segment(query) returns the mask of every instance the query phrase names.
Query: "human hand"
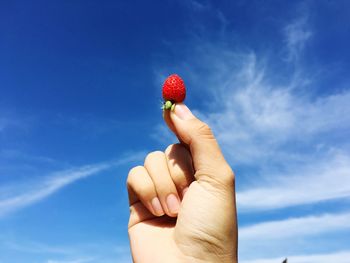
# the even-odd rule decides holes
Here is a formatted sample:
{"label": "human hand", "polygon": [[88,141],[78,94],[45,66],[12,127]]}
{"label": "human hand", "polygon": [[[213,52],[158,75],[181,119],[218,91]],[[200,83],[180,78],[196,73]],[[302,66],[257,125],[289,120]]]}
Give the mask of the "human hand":
{"label": "human hand", "polygon": [[232,170],[225,160],[213,134],[208,126],[196,118],[184,104],[177,104],[174,111],[164,111],[164,118],[168,126],[176,135],[181,143],[168,146],[165,152],[153,152],[147,155],[143,166],[137,166],[130,170],[127,182],[130,206],[130,215],[128,229],[133,260],[136,263],[195,262],[237,262],[237,229],[234,175]]}

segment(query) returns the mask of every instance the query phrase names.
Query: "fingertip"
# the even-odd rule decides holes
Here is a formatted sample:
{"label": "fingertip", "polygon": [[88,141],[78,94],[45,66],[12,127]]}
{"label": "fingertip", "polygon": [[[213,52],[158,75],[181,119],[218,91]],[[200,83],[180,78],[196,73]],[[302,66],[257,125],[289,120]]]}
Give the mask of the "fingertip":
{"label": "fingertip", "polygon": [[151,201],[152,209],[153,207],[153,212],[155,216],[163,216],[165,213],[158,198],[159,197],[154,197]]}
{"label": "fingertip", "polygon": [[176,103],[174,109],[170,112],[170,116],[174,121],[174,118],[178,118],[181,120],[187,120],[194,119],[195,117],[189,108],[183,103]]}
{"label": "fingertip", "polygon": [[178,212],[180,208],[180,201],[178,196],[174,194],[169,194],[166,199],[166,202],[169,214],[168,215],[173,217],[177,216]]}

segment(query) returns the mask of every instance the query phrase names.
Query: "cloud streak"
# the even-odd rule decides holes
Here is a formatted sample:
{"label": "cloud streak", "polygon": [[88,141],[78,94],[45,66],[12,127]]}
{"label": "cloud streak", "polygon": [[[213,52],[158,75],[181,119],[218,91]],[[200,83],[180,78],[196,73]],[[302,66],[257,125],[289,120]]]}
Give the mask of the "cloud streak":
{"label": "cloud streak", "polygon": [[240,231],[240,240],[244,242],[259,242],[259,240],[282,240],[286,241],[287,238],[303,237],[327,233],[341,230],[350,229],[350,213],[344,213],[340,214],[326,214],[318,216],[311,216],[296,218],[291,218],[283,220],[265,222],[241,228]]}
{"label": "cloud streak", "polygon": [[[97,164],[87,165],[73,169],[55,172],[50,175],[31,182],[26,182],[25,190],[18,185],[15,186],[9,189],[8,187],[2,186],[10,196],[0,198],[0,218],[11,212],[38,202],[50,196],[65,187],[79,180],[102,172],[108,169],[122,165],[140,159],[143,154],[137,153],[117,160]],[[3,189],[0,188],[1,193]]]}
{"label": "cloud streak", "polygon": [[206,121],[211,124],[219,139],[231,156],[234,163],[243,163],[252,164],[265,159],[273,160],[285,154],[289,148],[287,144],[293,142],[309,144],[326,135],[332,136],[335,131],[350,129],[350,106],[347,102],[350,98],[350,92],[344,92],[314,99],[311,94],[300,94],[301,86],[306,85],[302,77],[295,75],[291,81],[284,85],[271,84],[275,81],[267,72],[265,66],[258,64],[255,53],[250,53],[242,58],[240,71],[234,71],[235,67],[228,62],[223,71],[228,73],[230,68],[234,69],[231,73],[219,82],[224,83],[220,88],[215,90],[217,99],[215,103],[220,104],[220,110],[202,116]]}
{"label": "cloud streak", "polygon": [[35,262],[57,263],[90,262],[96,263],[103,262],[125,263],[131,261],[129,245],[126,241],[125,244],[117,242],[94,242],[88,243],[84,242],[77,244],[66,243],[63,245],[55,245],[30,241],[25,241],[19,242],[16,240],[9,241],[7,237],[6,241],[0,242],[2,248],[16,252],[20,255],[26,255],[30,258],[42,259]]}
{"label": "cloud streak", "polygon": [[13,241],[5,240],[7,241],[3,241],[1,245],[7,249],[8,249],[23,253],[38,254],[49,254],[56,255],[58,254],[63,255],[67,255],[74,254],[74,252],[71,247],[67,248],[65,247],[59,247],[45,244],[36,242],[23,242],[19,243],[18,241]]}
{"label": "cloud streak", "polygon": [[303,50],[307,41],[312,37],[312,32],[308,27],[307,19],[304,15],[304,17],[300,17],[291,23],[289,24],[284,28],[285,40],[287,51],[287,60],[290,61],[296,61],[299,57]]}
{"label": "cloud streak", "polygon": [[[310,253],[342,250],[348,248],[347,243],[349,239],[345,237],[350,231],[350,212],[345,212],[341,213],[326,213],[318,215],[312,215],[297,217],[292,217],[280,220],[276,220],[266,221],[239,228],[239,235],[240,257],[242,260],[259,259],[266,257],[286,256],[295,255],[306,252]],[[328,262],[339,262],[337,261],[329,260]],[[265,262],[272,262],[276,258],[269,261]],[[290,262],[295,262],[290,258]],[[282,262],[282,260],[278,260],[277,262]],[[305,262],[303,261],[295,261],[298,262]],[[311,260],[306,262],[312,262]]]}
{"label": "cloud streak", "polygon": [[257,187],[244,191],[239,192],[237,195],[238,206],[241,212],[248,212],[275,209],[298,205],[309,204],[329,200],[341,198],[350,198],[350,156],[342,154],[331,153],[329,157],[322,160],[315,161],[306,166],[298,169],[294,169],[295,174],[273,175],[268,175],[264,182],[260,182],[263,186]]}

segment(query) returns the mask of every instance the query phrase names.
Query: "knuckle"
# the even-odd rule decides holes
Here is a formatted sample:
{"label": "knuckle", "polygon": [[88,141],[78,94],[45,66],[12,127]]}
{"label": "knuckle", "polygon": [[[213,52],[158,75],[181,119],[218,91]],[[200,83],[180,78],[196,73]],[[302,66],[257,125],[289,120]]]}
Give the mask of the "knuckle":
{"label": "knuckle", "polygon": [[161,186],[163,187],[158,187],[156,191],[157,191],[158,196],[162,199],[163,198],[165,200],[167,196],[171,193],[176,193],[176,188],[174,188],[170,186]]}
{"label": "knuckle", "polygon": [[222,167],[222,178],[224,182],[224,183],[229,185],[234,184],[235,178],[235,174],[231,167],[228,164]]}
{"label": "knuckle", "polygon": [[196,171],[197,175],[196,177],[200,177],[202,182],[206,182],[213,185],[216,185],[218,188],[227,189],[229,190],[234,188],[235,182],[235,176],[233,171],[229,165],[228,164],[224,164],[214,169],[213,168],[209,168]]}
{"label": "knuckle", "polygon": [[172,144],[170,145],[166,148],[165,153],[169,155],[174,149],[174,148],[178,147],[176,146],[180,144]]}
{"label": "knuckle", "polygon": [[163,156],[165,154],[161,151],[155,151],[150,153],[146,156],[145,161],[145,165],[153,160],[158,159],[158,158]]}
{"label": "knuckle", "polygon": [[140,194],[141,198],[146,199],[150,199],[154,194],[154,192],[153,185],[143,184],[142,184],[138,186],[137,192]]}
{"label": "knuckle", "polygon": [[210,141],[216,141],[215,137],[211,129],[207,123],[200,121],[195,126],[194,134],[191,138],[191,143],[196,143],[200,144],[203,140]]}
{"label": "knuckle", "polygon": [[130,186],[134,181],[135,176],[141,172],[139,171],[144,169],[144,167],[142,166],[137,166],[132,168],[131,168],[128,174],[127,181],[127,185]]}
{"label": "knuckle", "polygon": [[133,189],[136,193],[138,195],[141,197],[146,199],[152,197],[154,194],[154,187],[151,181],[145,180],[145,178],[143,178],[144,174],[142,171],[145,168],[142,166],[138,166],[133,168],[132,168],[129,173],[127,180],[127,187]]}
{"label": "knuckle", "polygon": [[143,169],[143,166],[139,165],[137,166],[136,166],[130,169],[129,174],[129,175],[138,173],[139,171]]}
{"label": "knuckle", "polygon": [[136,166],[130,169],[128,175],[128,177],[134,176],[136,174],[140,172],[141,169],[142,171],[143,167],[144,166],[138,165],[140,166]]}
{"label": "knuckle", "polygon": [[184,174],[178,171],[173,171],[171,174],[172,179],[177,186],[181,187],[186,186],[186,179]]}
{"label": "knuckle", "polygon": [[198,125],[197,130],[198,135],[201,136],[211,138],[215,137],[213,135],[213,133],[211,129],[208,124],[204,122],[200,122]]}
{"label": "knuckle", "polygon": [[175,185],[179,188],[183,188],[187,186],[191,183],[191,179],[190,179],[192,175],[187,171],[185,170],[173,170],[171,173],[171,177]]}

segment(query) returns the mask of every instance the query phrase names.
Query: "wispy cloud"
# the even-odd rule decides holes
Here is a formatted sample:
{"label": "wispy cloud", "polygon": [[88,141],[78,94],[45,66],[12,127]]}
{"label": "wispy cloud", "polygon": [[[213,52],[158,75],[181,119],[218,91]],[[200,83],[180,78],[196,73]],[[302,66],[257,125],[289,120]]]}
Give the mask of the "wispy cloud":
{"label": "wispy cloud", "polygon": [[291,23],[286,26],[285,26],[284,30],[285,38],[287,53],[287,59],[290,61],[294,61],[298,59],[304,48],[306,43],[312,36],[312,32],[310,28],[309,29],[308,21],[306,16],[303,16],[298,18]]}
{"label": "wispy cloud", "polygon": [[55,160],[52,158],[44,156],[37,156],[25,153],[15,149],[4,149],[0,150],[0,155],[1,159],[15,160],[18,161],[18,160],[22,162],[29,162],[48,163],[50,164],[57,163],[57,160]]}
{"label": "wispy cloud", "polygon": [[97,263],[101,262],[108,263],[122,263],[131,262],[130,252],[128,242],[124,244],[117,242],[113,243],[109,242],[92,242],[90,243],[82,242],[78,244],[72,244],[68,243],[57,245],[49,244],[33,241],[21,241],[15,240],[8,240],[0,241],[1,249],[5,249],[8,251],[14,251],[21,255],[28,255],[28,258],[42,259],[35,262],[55,263],[53,262],[59,263],[88,262]]}
{"label": "wispy cloud", "polygon": [[[327,252],[348,249],[346,236],[350,233],[350,212],[345,213],[312,215],[267,221],[239,228],[239,238],[240,256],[242,260],[255,259],[260,259],[266,257],[286,256],[304,253]],[[330,262],[338,262],[336,261],[327,261]],[[293,260],[288,261],[293,263]]]}
{"label": "wispy cloud", "polygon": [[203,1],[189,0],[191,1],[186,1],[188,5],[194,9],[196,11],[208,10],[210,7],[210,3],[207,1]]}
{"label": "wispy cloud", "polygon": [[[343,263],[348,263],[350,258],[350,251],[340,251],[340,252],[320,254],[299,255],[291,256],[288,257],[288,262],[293,263],[328,263],[332,262]],[[251,260],[246,261],[246,260],[240,261],[243,263],[276,263],[281,262],[286,258],[284,257],[279,257],[275,258]]]}
{"label": "wispy cloud", "polygon": [[265,222],[241,228],[240,231],[240,240],[247,242],[255,242],[259,243],[259,240],[266,240],[277,239],[286,241],[287,238],[296,238],[327,233],[346,229],[350,229],[350,213],[345,213],[341,214],[328,214],[316,216],[309,216],[297,218],[292,218],[276,221]]}
{"label": "wispy cloud", "polygon": [[17,194],[5,199],[0,200],[0,217],[5,215],[8,213],[31,204],[39,201],[51,195],[59,190],[64,187],[78,180],[92,175],[104,171],[112,166],[109,164],[100,164],[96,165],[92,165],[86,166],[76,169],[66,171],[58,172],[39,181],[34,182],[30,183],[32,186],[30,191],[22,193]]}
{"label": "wispy cloud", "polygon": [[19,131],[24,131],[26,132],[31,126],[33,121],[33,117],[31,116],[21,116],[17,114],[15,110],[10,109],[6,109],[0,106],[0,136],[1,134],[5,134],[8,132],[13,132],[14,130]]}
{"label": "wispy cloud", "polygon": [[74,254],[76,250],[72,250],[72,247],[69,248],[50,245],[45,244],[37,242],[22,242],[6,240],[7,241],[2,242],[2,247],[7,248],[5,249],[17,251],[22,253],[39,254],[63,255],[67,255]]}
{"label": "wispy cloud", "polygon": [[[37,202],[46,198],[68,185],[76,181],[99,173],[106,170],[132,161],[139,160],[143,154],[138,153],[134,153],[129,156],[115,160],[97,164],[87,165],[73,169],[55,172],[43,178],[38,178],[34,181],[28,181],[23,188],[23,184],[10,187],[4,186],[7,196],[0,199],[0,217],[19,209]],[[0,193],[3,191],[0,187]]]}
{"label": "wispy cloud", "polygon": [[238,206],[241,212],[257,211],[271,209],[281,208],[296,205],[308,204],[328,200],[339,198],[350,197],[350,156],[332,152],[327,157],[320,160],[316,160],[302,167],[294,168],[292,174],[274,175],[268,175],[258,184],[261,186],[250,186],[251,189],[237,193],[237,198]]}
{"label": "wispy cloud", "polygon": [[[255,54],[251,53],[242,57],[240,70],[236,71],[234,65],[227,64],[223,71],[229,73],[221,81],[217,80],[221,85],[215,91],[219,110],[202,116],[211,124],[219,139],[226,148],[228,153],[233,152],[233,162],[255,163],[257,159],[270,159],[278,157],[276,153],[285,151],[287,142],[313,142],[316,135],[332,134],[335,130],[347,130],[350,126],[350,107],[347,102],[350,98],[350,92],[337,93],[325,97],[315,98],[306,92],[300,94],[300,88],[304,85],[301,76],[293,75],[291,81],[285,84],[272,84],[276,81],[268,72],[267,68],[263,65],[259,65]],[[231,66],[232,72],[228,71]]]}

